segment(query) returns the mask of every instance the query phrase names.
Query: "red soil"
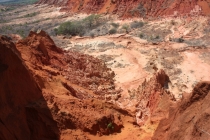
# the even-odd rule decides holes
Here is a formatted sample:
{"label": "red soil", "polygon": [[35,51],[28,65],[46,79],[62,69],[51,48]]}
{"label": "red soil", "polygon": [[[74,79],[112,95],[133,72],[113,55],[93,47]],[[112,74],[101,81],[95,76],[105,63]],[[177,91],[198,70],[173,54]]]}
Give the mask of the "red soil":
{"label": "red soil", "polygon": [[[90,56],[73,52],[65,51],[57,47],[49,36],[43,30],[39,33],[30,32],[28,37],[14,44],[11,39],[5,36],[0,36],[0,133],[0,140],[14,140],[19,139],[23,140],[52,139],[60,139],[64,140],[71,139],[99,139],[101,135],[103,140],[112,138],[117,140],[128,139],[185,139],[209,139],[210,125],[209,127],[210,113],[209,105],[210,95],[210,82],[204,82],[197,84],[192,93],[179,102],[175,102],[173,95],[168,90],[168,84],[171,80],[162,69],[155,74],[151,79],[147,80],[135,90],[130,92],[135,93],[136,100],[136,104],[133,114],[103,100],[108,95],[118,95],[120,92],[115,90],[114,81],[114,73],[100,60]],[[107,125],[112,122],[113,130],[108,130]],[[113,133],[120,135],[108,135]]]}
{"label": "red soil", "polygon": [[172,105],[171,106],[168,118],[164,119],[160,122],[158,127],[153,137],[154,140],[165,139],[175,140],[180,139],[199,140],[197,139],[207,140],[209,139],[210,125],[209,126],[210,120],[210,110],[209,106],[210,94],[210,82],[201,82],[196,85],[191,95],[190,95],[182,100],[180,104]]}
{"label": "red soil", "polygon": [[209,4],[210,0],[197,1],[199,0],[176,0],[172,1],[166,0],[99,0],[79,0],[81,1],[75,0],[59,0],[61,1],[53,0],[41,0],[37,3],[40,4],[51,4],[55,5],[60,6],[62,7],[61,11],[81,12],[92,13],[108,13],[117,14],[123,17],[130,17],[135,16],[139,17],[150,16],[155,17],[162,16],[175,15],[173,16],[184,15],[196,15],[198,14],[209,15],[210,11]]}
{"label": "red soil", "polygon": [[[51,38],[42,30],[39,34],[31,32],[27,38],[19,41],[15,44],[11,42],[10,38],[4,36],[0,36],[0,100],[0,140],[7,140],[19,139],[24,140],[36,140],[41,138],[46,139],[58,139],[68,132],[68,136],[76,140],[76,136],[70,132],[76,130],[81,130],[81,134],[82,139],[87,139],[85,135],[82,132],[88,132],[95,135],[98,133],[101,135],[106,135],[110,133],[107,129],[107,126],[111,121],[115,129],[111,132],[119,132],[123,126],[121,115],[130,116],[128,112],[98,99],[104,99],[104,94],[113,94],[116,92],[113,85],[113,81],[114,73],[99,60],[90,56],[72,52],[65,52],[57,47],[55,45]],[[97,89],[99,86],[104,88]]]}

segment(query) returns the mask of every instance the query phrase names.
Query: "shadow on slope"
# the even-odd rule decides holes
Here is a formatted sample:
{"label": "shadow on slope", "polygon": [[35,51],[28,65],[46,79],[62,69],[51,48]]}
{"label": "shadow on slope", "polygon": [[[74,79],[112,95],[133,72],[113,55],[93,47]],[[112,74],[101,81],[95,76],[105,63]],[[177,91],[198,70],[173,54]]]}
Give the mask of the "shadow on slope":
{"label": "shadow on slope", "polygon": [[32,140],[43,139],[48,140],[59,139],[59,130],[56,123],[53,119],[51,113],[43,96],[42,91],[36,82],[33,76],[28,69],[21,57],[19,52],[9,38],[5,36],[0,36],[0,113],[0,140],[15,140],[19,139],[24,140]]}

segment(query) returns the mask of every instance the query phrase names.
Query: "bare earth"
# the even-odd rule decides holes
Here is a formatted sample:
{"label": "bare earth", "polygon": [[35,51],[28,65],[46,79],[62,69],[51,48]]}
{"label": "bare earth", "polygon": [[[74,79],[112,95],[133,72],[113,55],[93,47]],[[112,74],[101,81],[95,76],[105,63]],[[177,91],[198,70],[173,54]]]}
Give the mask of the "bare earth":
{"label": "bare earth", "polygon": [[[102,36],[89,37],[77,37],[56,36],[52,34],[52,38],[57,46],[65,50],[70,51],[72,50],[78,52],[93,56],[102,60],[115,74],[114,83],[116,90],[121,89],[121,97],[116,100],[109,100],[106,102],[110,102],[118,106],[135,114],[137,101],[136,95],[131,95],[132,91],[136,90],[145,80],[148,81],[157,72],[162,68],[169,77],[169,84],[163,86],[166,90],[173,94],[174,98],[174,102],[179,103],[183,98],[184,94],[189,95],[193,90],[196,84],[202,81],[210,81],[210,50],[209,33],[203,30],[209,28],[208,18],[200,16],[198,17],[186,18],[175,18],[167,17],[156,21],[142,20],[146,24],[140,29],[132,29],[128,32],[123,31],[112,35],[107,34]],[[60,23],[71,20],[78,20],[88,16],[87,14],[77,14],[73,15],[66,12],[61,12],[59,7],[44,5],[31,5],[17,9],[4,13],[7,22],[0,24],[0,28],[7,26],[21,26],[27,24],[28,29],[32,30],[45,29],[50,35],[54,28],[58,27]],[[105,135],[101,136],[97,135],[91,135],[87,132],[83,132],[80,130],[75,130],[75,132],[68,130],[62,131],[62,137],[59,139],[67,140],[72,133],[75,135],[84,135],[93,140],[111,140],[134,140],[139,139],[146,140],[151,138],[158,126],[158,122],[153,124],[149,121],[140,127],[133,123],[133,118],[129,116],[124,116],[123,120],[124,126],[120,133],[116,133],[111,135]],[[167,34],[163,36],[163,40],[159,42],[153,42],[139,37],[139,33],[144,33],[145,35],[164,34],[167,32]],[[137,19],[129,19],[125,20],[119,19],[115,16],[105,15],[106,18],[111,18],[113,22],[121,24],[119,25],[128,24]],[[61,95],[59,86],[54,83],[56,85],[50,85],[50,87],[54,87],[57,94],[53,95],[59,98],[68,98],[67,95]],[[25,16],[31,11],[40,13],[34,16],[26,18]],[[182,38],[186,40],[185,42],[170,41],[171,38]]]}

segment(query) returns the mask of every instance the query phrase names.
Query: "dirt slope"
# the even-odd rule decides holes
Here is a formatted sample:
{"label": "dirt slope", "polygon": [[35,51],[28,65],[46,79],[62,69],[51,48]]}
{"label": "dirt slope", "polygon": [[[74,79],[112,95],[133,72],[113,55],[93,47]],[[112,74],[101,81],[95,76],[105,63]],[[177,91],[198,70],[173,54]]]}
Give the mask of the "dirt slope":
{"label": "dirt slope", "polygon": [[[165,139],[204,139],[208,140],[210,128],[208,124],[209,122],[209,100],[210,82],[202,82],[197,84],[190,95],[185,94],[183,99],[177,102],[169,87],[171,81],[170,77],[161,69],[155,73],[150,79],[146,80],[137,88],[129,91],[130,99],[132,105],[129,112],[111,103],[122,103],[124,99],[121,96],[121,91],[115,89],[114,78],[116,74],[100,60],[91,56],[72,51],[65,51],[57,47],[51,38],[43,30],[37,33],[31,31],[28,37],[14,44],[11,39],[5,36],[0,36],[0,112],[0,140],[14,140],[18,139],[25,140],[29,139],[34,140],[44,139],[49,140],[57,139],[66,140],[70,139],[93,140],[101,139],[132,140],[140,139],[144,140],[149,139],[156,139],[160,140]],[[111,122],[112,130],[107,128]],[[109,135],[114,133],[116,135]]]}
{"label": "dirt slope", "polygon": [[172,15],[176,16],[177,15],[191,15],[200,14],[209,15],[210,13],[209,3],[210,1],[208,0],[202,0],[204,1],[196,0],[174,0],[176,1],[168,0],[99,0],[101,1],[95,0],[79,0],[81,1],[75,0],[41,0],[37,3],[40,4],[51,4],[63,7],[62,10],[67,11],[77,12],[98,13],[112,13],[117,14],[124,17],[139,16],[143,17],[148,16],[153,16],[158,17],[156,16]]}
{"label": "dirt slope", "polygon": [[[163,113],[168,111],[168,105],[172,100],[171,94],[165,90],[165,85],[169,82],[169,78],[162,69],[149,80],[144,82],[135,92],[137,98],[135,111],[131,113],[116,106],[116,105],[106,102],[112,100],[117,100],[120,96],[119,91],[115,90],[113,79],[114,75],[112,71],[100,60],[90,56],[81,54],[74,52],[64,51],[56,46],[50,37],[43,31],[37,33],[31,31],[28,37],[20,41],[15,44],[11,42],[10,38],[3,36],[0,37],[1,46],[0,47],[0,72],[1,76],[0,81],[0,103],[1,107],[0,124],[0,139],[4,140],[11,139],[31,140],[46,139],[60,139],[64,140],[69,139],[98,139],[100,135],[104,139],[129,139],[132,133],[136,132],[131,139],[150,139],[154,132],[160,120],[167,117]],[[109,130],[107,127],[111,122],[113,129]],[[112,133],[121,133],[118,135],[108,135]],[[142,127],[137,128],[137,124]]]}
{"label": "dirt slope", "polygon": [[60,139],[67,135],[73,139],[78,137],[75,132],[72,135],[72,131],[78,131],[80,139],[88,139],[84,133],[85,131],[95,135],[99,133],[101,135],[106,135],[110,133],[107,129],[107,124],[112,123],[113,128],[112,132],[119,132],[123,126],[122,117],[120,116],[131,116],[128,112],[108,103],[97,99],[104,99],[105,94],[114,94],[117,92],[112,85],[114,76],[111,70],[106,67],[101,61],[93,57],[72,52],[66,52],[56,47],[51,38],[43,31],[39,33],[31,32],[29,36],[25,39],[20,41],[16,44],[12,43],[9,37],[1,36],[0,39],[0,90],[0,111],[2,112],[0,115],[0,140],[7,140],[19,139],[23,140],[54,139]]}
{"label": "dirt slope", "polygon": [[[55,122],[52,118],[52,116],[47,106],[47,104],[43,96],[41,89],[37,83],[31,72],[29,70],[25,63],[20,56],[20,54],[13,43],[5,36],[1,36],[0,39],[0,91],[0,108],[1,112],[0,117],[0,139],[4,140],[8,140],[23,139],[21,140],[35,139],[35,137],[42,137],[46,139],[55,139],[58,135],[58,130],[57,126]],[[39,108],[31,108],[30,105],[37,102],[42,103]],[[31,125],[34,123],[35,125]]]}
{"label": "dirt slope", "polygon": [[164,139],[177,140],[177,139],[184,140],[188,139],[193,140],[208,140],[209,138],[210,126],[209,127],[210,119],[209,120],[210,114],[209,104],[210,96],[210,83],[208,82],[202,82],[197,84],[192,93],[192,94],[182,100],[180,104],[171,107],[168,119],[163,119],[160,123],[153,137],[154,140]]}

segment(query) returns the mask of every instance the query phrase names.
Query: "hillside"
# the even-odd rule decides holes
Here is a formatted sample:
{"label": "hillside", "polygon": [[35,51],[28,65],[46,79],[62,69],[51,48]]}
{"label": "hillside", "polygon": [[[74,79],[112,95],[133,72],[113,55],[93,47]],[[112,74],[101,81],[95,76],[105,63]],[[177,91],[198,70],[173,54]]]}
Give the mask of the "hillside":
{"label": "hillside", "polygon": [[112,138],[121,140],[124,139],[143,139],[152,139],[156,140],[165,139],[177,139],[177,137],[181,139],[208,139],[207,130],[209,130],[208,124],[209,120],[209,96],[210,86],[209,82],[201,82],[196,85],[191,94],[185,95],[183,99],[177,102],[172,93],[165,88],[165,85],[169,84],[170,80],[164,71],[160,70],[147,80],[146,80],[135,90],[131,92],[135,95],[137,101],[133,112],[118,107],[112,103],[118,100],[121,96],[115,88],[113,84],[114,73],[102,63],[102,61],[90,56],[70,51],[65,51],[55,46],[54,42],[43,30],[38,33],[30,32],[28,37],[14,44],[11,39],[5,36],[0,36],[0,97],[0,112],[0,140],[14,140],[18,139],[25,140],[51,139],[60,140],[77,139],[86,140],[107,139]]}
{"label": "hillside", "polygon": [[38,4],[51,4],[62,7],[61,11],[81,12],[94,13],[107,13],[118,14],[119,16],[128,17],[136,16],[137,17],[153,17],[173,15],[173,16],[186,15],[208,15],[210,14],[210,10],[209,5],[210,1],[208,0],[202,0],[204,1],[198,0],[99,0],[101,1],[93,0],[79,0],[81,1],[73,0],[39,0]]}
{"label": "hillside", "polygon": [[[75,136],[70,134],[74,130],[78,130],[81,135],[82,139],[86,139],[82,131],[89,132],[92,134],[100,133],[106,135],[110,133],[105,129],[109,123],[112,123],[114,128],[113,132],[117,132],[121,130],[123,124],[121,119],[121,115],[129,116],[129,113],[113,105],[107,103],[102,100],[107,93],[113,94],[117,94],[117,92],[112,85],[113,81],[113,72],[108,68],[99,60],[89,56],[73,52],[66,52],[61,49],[56,47],[54,43],[48,35],[43,30],[39,34],[33,32],[25,39],[20,41],[16,44],[12,43],[8,37],[4,36],[0,36],[0,76],[0,96],[1,106],[0,111],[2,112],[0,116],[0,140],[13,140],[17,139],[26,140],[38,140],[39,138],[50,139],[58,139],[62,136],[69,133],[69,135],[75,140]],[[111,87],[113,88],[102,89],[98,89],[99,86],[104,86]],[[106,108],[106,112],[103,112],[104,108]]]}
{"label": "hillside", "polygon": [[209,5],[208,0],[102,0],[41,0],[36,4],[19,4],[25,0],[20,0],[18,4],[0,5],[0,113],[0,140],[134,140],[210,140],[210,126],[210,111],[209,107],[210,95],[210,30]]}
{"label": "hillside", "polygon": [[21,4],[21,5],[26,4],[32,4],[38,1],[39,0],[0,0],[0,4],[8,5]]}

